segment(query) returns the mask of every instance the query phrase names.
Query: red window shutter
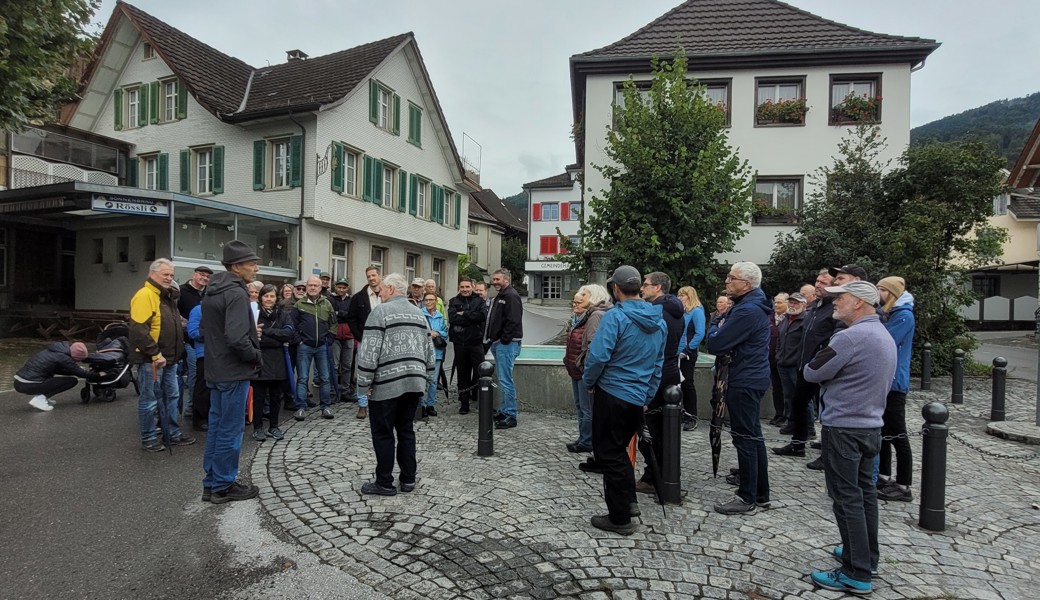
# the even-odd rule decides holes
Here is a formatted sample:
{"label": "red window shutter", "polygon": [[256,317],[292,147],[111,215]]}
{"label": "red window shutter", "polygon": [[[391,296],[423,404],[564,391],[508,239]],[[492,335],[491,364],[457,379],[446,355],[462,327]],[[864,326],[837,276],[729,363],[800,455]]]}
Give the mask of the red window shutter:
{"label": "red window shutter", "polygon": [[560,209],[560,219],[563,221],[570,221],[569,207],[569,203],[563,202]]}
{"label": "red window shutter", "polygon": [[541,221],[541,203],[532,204],[532,221]]}
{"label": "red window shutter", "polygon": [[[562,254],[567,254],[568,252],[567,248],[565,246],[560,238],[556,238],[558,239],[559,249],[559,253]],[[564,204],[564,207],[566,207],[566,204]]]}
{"label": "red window shutter", "polygon": [[546,254],[556,254],[558,251],[558,238],[555,236],[550,236],[548,242],[549,240],[549,250]]}

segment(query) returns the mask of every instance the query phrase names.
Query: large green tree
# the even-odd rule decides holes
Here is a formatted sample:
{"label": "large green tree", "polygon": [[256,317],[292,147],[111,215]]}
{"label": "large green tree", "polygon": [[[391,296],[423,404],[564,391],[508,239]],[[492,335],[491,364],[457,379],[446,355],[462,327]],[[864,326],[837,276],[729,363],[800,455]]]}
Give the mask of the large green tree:
{"label": "large green tree", "polygon": [[818,170],[815,189],[794,233],[780,236],[770,262],[774,277],[789,291],[814,276],[817,268],[855,262],[865,267],[873,281],[889,275],[903,276],[914,299],[917,322],[915,345],[931,342],[937,372],[949,370],[954,349],[972,350],[974,346],[958,310],[975,299],[969,285],[971,269],[998,262],[1007,230],[989,226],[993,198],[1004,191],[1000,170],[1004,160],[980,142],[936,143],[910,146],[892,169],[877,159],[884,146],[876,126],[862,124],[845,136],[833,165]]}
{"label": "large green tree", "polygon": [[87,59],[94,46],[94,38],[85,31],[100,4],[100,0],[6,0],[0,13],[0,131],[18,131],[29,125],[37,125],[56,120],[57,113],[63,105],[76,99],[78,82],[72,74],[74,65],[79,61]]}
{"label": "large green tree", "polygon": [[725,108],[710,102],[704,88],[686,76],[686,55],[681,52],[671,61],[652,60],[653,80],[649,90],[640,90],[632,79],[624,84],[623,104],[614,105],[614,124],[606,133],[607,164],[594,166],[611,185],[591,199],[588,217],[582,228],[584,249],[601,249],[610,253],[613,264],[633,264],[644,272],[658,270],[669,274],[673,281],[691,283],[701,289],[714,289],[718,284],[717,254],[733,250],[749,219],[752,187],[749,166],[730,148],[725,127]]}

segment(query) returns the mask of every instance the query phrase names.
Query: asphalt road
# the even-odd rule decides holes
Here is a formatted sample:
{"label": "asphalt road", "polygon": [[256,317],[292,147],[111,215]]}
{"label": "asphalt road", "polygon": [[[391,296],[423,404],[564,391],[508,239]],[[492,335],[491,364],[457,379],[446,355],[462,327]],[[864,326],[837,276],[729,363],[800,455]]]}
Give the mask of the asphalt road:
{"label": "asphalt road", "polygon": [[1032,339],[1032,333],[1014,332],[975,332],[975,336],[981,345],[973,352],[973,358],[982,363],[992,365],[992,360],[998,356],[1005,358],[1008,362],[1008,376],[1037,382],[1038,372],[1038,350],[1027,341]]}

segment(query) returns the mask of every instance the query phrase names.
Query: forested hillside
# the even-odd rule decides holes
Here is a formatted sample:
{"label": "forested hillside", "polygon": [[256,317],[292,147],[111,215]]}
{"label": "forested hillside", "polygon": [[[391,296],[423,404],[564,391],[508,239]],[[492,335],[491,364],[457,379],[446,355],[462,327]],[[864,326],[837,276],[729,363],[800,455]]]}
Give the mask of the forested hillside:
{"label": "forested hillside", "polygon": [[922,143],[932,140],[947,141],[973,138],[981,140],[989,145],[999,154],[1005,157],[1009,168],[1013,165],[1021,151],[1025,141],[1040,115],[1040,92],[1021,98],[1000,100],[911,129],[911,144]]}

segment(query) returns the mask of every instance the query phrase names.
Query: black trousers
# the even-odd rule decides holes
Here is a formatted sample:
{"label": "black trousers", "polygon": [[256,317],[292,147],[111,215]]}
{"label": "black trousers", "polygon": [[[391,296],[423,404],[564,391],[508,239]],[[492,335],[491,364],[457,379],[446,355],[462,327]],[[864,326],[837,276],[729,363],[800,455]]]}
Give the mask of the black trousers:
{"label": "black trousers", "polygon": [[196,359],[196,379],[193,391],[192,419],[193,425],[208,424],[210,407],[211,402],[210,395],[210,390],[205,381],[204,357],[200,357]]}
{"label": "black trousers", "polygon": [[368,410],[373,446],[376,457],[376,483],[384,487],[393,487],[393,471],[395,454],[400,471],[399,478],[401,483],[414,483],[416,478],[416,439],[413,425],[416,412],[423,392],[405,394],[394,399],[375,401],[370,400]]}
{"label": "black trousers", "polygon": [[462,408],[468,408],[470,400],[477,395],[472,391],[462,391],[473,386],[479,379],[477,368],[484,359],[483,345],[464,345],[460,343],[454,343],[454,363],[458,378],[459,399]]}
{"label": "black trousers", "polygon": [[785,413],[785,405],[783,391],[779,373],[776,364],[770,363],[770,370],[772,401],[775,417],[788,417]]}
{"label": "black trousers", "polygon": [[683,409],[692,419],[697,419],[698,415],[697,400],[697,394],[694,377],[698,353],[691,354],[689,359],[680,361],[680,370],[683,380],[680,386],[683,398]]}
{"label": "black trousers", "polygon": [[643,408],[619,399],[600,389],[596,389],[593,394],[592,438],[594,459],[603,469],[604,495],[610,521],[618,526],[631,522],[631,504],[636,502],[634,470],[627,451],[630,441],[642,425]]}
{"label": "black trousers", "polygon": [[263,430],[264,407],[266,402],[268,409],[269,428],[277,428],[280,422],[279,418],[282,401],[283,380],[252,381],[253,393],[253,422],[254,430]]}
{"label": "black trousers", "polygon": [[34,396],[38,395],[43,395],[48,399],[58,394],[76,387],[79,381],[78,378],[71,376],[55,376],[38,383],[25,383],[14,379],[14,389],[20,393]]}
{"label": "black trousers", "polygon": [[[907,437],[899,437],[889,441],[882,439],[879,460],[879,474],[891,476],[891,459],[893,446],[895,450],[897,467],[896,482],[902,485],[909,486],[912,482],[912,475],[913,463],[911,445]],[[898,436],[907,434],[905,411],[907,393],[892,390],[887,394],[886,406],[883,417],[882,437]]]}
{"label": "black trousers", "polygon": [[809,405],[819,393],[819,384],[808,382],[804,379],[801,370],[799,370],[792,406],[792,413],[788,418],[793,420],[793,431],[792,444],[796,447],[803,447],[808,438],[809,424]]}

